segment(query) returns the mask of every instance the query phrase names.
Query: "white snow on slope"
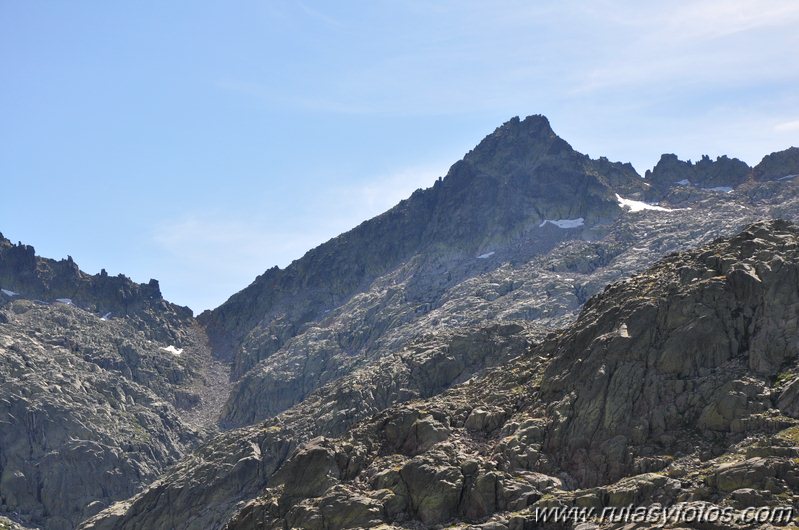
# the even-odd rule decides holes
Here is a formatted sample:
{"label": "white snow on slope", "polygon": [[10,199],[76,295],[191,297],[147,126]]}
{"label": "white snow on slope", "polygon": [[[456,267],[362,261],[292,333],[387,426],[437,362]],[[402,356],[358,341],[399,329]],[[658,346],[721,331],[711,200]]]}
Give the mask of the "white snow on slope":
{"label": "white snow on slope", "polygon": [[653,205],[640,201],[622,198],[619,194],[615,194],[616,197],[620,206],[628,208],[632,212],[637,212],[645,210],[650,210],[668,212],[676,211],[673,209],[666,208],[659,206]]}
{"label": "white snow on slope", "polygon": [[105,321],[109,319],[112,313],[110,312],[107,313],[101,317],[101,321]]}
{"label": "white snow on slope", "polygon": [[789,175],[776,179],[780,181],[786,180],[789,180],[799,176],[799,174],[792,174],[794,175]]}
{"label": "white snow on slope", "polygon": [[2,290],[2,293],[10,297],[13,297],[18,295],[19,294],[15,292],[10,290],[4,289],[0,289],[1,292]]}
{"label": "white snow on slope", "polygon": [[68,298],[59,298],[55,300],[57,302],[68,305],[72,305],[72,299]]}
{"label": "white snow on slope", "polygon": [[584,225],[584,219],[581,217],[574,219],[569,219],[553,220],[545,219],[538,227],[542,227],[549,223],[563,229],[580,227]]}
{"label": "white snow on slope", "polygon": [[490,252],[486,253],[477,256],[477,259],[485,259],[489,258],[495,254],[494,250]]}
{"label": "white snow on slope", "polygon": [[183,351],[182,347],[181,349],[176,348],[174,345],[168,345],[170,346],[159,348],[162,350],[171,353],[176,356],[180,356]]}
{"label": "white snow on slope", "polygon": [[684,186],[690,186],[691,184],[691,182],[687,179],[683,179],[681,180],[676,182],[676,184]]}
{"label": "white snow on slope", "polygon": [[716,186],[718,187],[705,188],[706,190],[720,192],[729,193],[733,191],[733,188],[728,186]]}

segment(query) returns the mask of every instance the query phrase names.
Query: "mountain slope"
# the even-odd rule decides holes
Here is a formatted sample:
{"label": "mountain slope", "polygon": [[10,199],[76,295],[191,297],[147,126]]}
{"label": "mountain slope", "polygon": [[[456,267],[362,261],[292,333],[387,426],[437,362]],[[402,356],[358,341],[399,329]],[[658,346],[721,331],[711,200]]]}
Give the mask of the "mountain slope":
{"label": "mountain slope", "polygon": [[406,527],[493,521],[494,528],[521,528],[536,524],[532,507],[556,504],[598,506],[689,500],[719,506],[739,506],[745,492],[754,506],[789,498],[799,491],[796,391],[796,312],[799,307],[799,228],[778,220],[754,225],[740,234],[693,251],[671,255],[643,273],[613,285],[587,302],[575,324],[539,342],[513,342],[502,366],[475,376],[439,395],[390,407],[329,438],[316,438],[296,448],[295,422],[273,420],[257,427],[225,433],[130,502],[117,505],[86,524],[82,528],[219,528],[237,529],[287,527],[328,529],[390,525]]}
{"label": "mountain slope", "polygon": [[[681,234],[645,256],[624,255],[623,275],[642,268],[664,253],[698,243],[699,229],[716,236],[731,233],[763,215],[748,199],[749,192],[728,196],[724,193],[740,186],[768,186],[761,176],[797,167],[791,149],[770,155],[754,169],[734,158],[703,159],[696,165],[665,155],[647,179],[641,179],[629,164],[610,163],[604,158],[594,160],[575,151],[553,132],[544,116],[510,120],[486,138],[431,189],[419,190],[394,208],[309,252],[284,270],[271,269],[216,310],[200,315],[217,352],[232,359],[234,377],[239,380],[223,412],[221,424],[227,427],[243,426],[286,410],[323,385],[404,346],[423,330],[475,322],[476,318],[532,320],[549,329],[567,323],[584,300],[613,277],[577,285],[559,285],[560,294],[546,309],[539,304],[513,302],[508,295],[521,296],[515,286],[527,284],[529,294],[547,286],[534,284],[540,272],[527,265],[563,242],[598,241],[596,264],[603,265],[636,246],[661,237],[632,232],[617,234],[615,221],[638,209],[660,210],[668,226],[679,222]],[[671,213],[633,199],[670,203],[682,211]],[[741,209],[724,216],[690,210],[697,207],[720,210]],[[782,207],[772,191],[768,208]],[[494,312],[479,309],[490,301]]]}
{"label": "mountain slope", "polygon": [[[575,151],[554,133],[544,117],[535,116],[508,121],[452,167],[448,175],[427,190],[420,190],[384,214],[316,248],[284,270],[271,269],[215,311],[200,315],[216,350],[232,358],[234,377],[247,377],[240,392],[250,395],[265,392],[242,404],[229,402],[222,424],[236,427],[277,413],[300,401],[309,392],[375,357],[402,346],[414,337],[413,323],[440,305],[446,292],[466,280],[498,266],[503,255],[522,262],[547,252],[566,238],[598,238],[602,233],[601,225],[618,217],[622,212],[615,194],[635,195],[646,188],[631,166],[592,159]],[[402,326],[408,333],[386,336]]]}
{"label": "mountain slope", "polygon": [[[628,194],[625,199],[637,196],[610,187],[605,190],[613,202],[614,217],[600,222],[537,222],[524,237],[497,240],[469,254],[448,249],[425,249],[378,278],[341,305],[327,309],[315,321],[306,324],[275,351],[240,377],[223,412],[223,426],[241,426],[280,413],[323,385],[400,348],[425,331],[491,322],[532,321],[541,329],[553,329],[570,321],[585,300],[610,281],[641,269],[665,254],[727,235],[764,216],[780,216],[795,220],[799,208],[791,179],[762,182],[752,179],[753,170],[746,165],[747,181],[739,182],[743,162],[722,158],[718,161],[692,166],[713,173],[715,186],[680,184],[674,179],[646,186],[639,198],[663,201],[670,209],[627,200],[620,204],[617,191]],[[503,155],[507,151],[515,152],[515,137],[505,138],[502,127],[485,141],[492,147],[483,151]],[[257,327],[249,347],[258,348],[257,342],[276,338]],[[555,205],[565,200],[561,195],[544,191],[541,199]],[[573,178],[566,170],[554,170],[545,178]],[[600,181],[620,185],[606,168]],[[548,257],[559,255],[570,264],[552,264]],[[486,203],[485,207],[504,212],[507,205]],[[270,326],[281,325],[284,315],[270,322]],[[657,174],[665,175],[668,170],[661,164]],[[508,175],[519,165],[508,163]],[[530,179],[544,179],[537,172]],[[508,141],[503,149],[495,144]]]}

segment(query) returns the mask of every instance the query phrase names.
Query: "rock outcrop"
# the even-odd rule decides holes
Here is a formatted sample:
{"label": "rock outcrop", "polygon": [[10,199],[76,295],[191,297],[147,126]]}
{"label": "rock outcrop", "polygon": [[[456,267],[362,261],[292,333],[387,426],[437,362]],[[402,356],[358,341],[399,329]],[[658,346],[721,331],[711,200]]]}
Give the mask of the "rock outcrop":
{"label": "rock outcrop", "polygon": [[91,276],[84,273],[69,259],[58,262],[36,256],[32,247],[0,241],[0,375],[0,512],[23,524],[55,530],[67,530],[116,501],[130,497],[215,430],[216,410],[210,422],[197,410],[204,407],[204,383],[211,361],[204,334],[191,317],[191,312],[162,300],[156,281],[141,286],[124,277]]}
{"label": "rock outcrop", "polygon": [[741,184],[749,178],[752,170],[746,163],[738,159],[725,156],[718,157],[714,162],[706,154],[695,164],[690,161],[683,161],[673,154],[664,154],[654,168],[645,172],[645,178],[647,182],[659,187],[669,187],[677,185],[688,186],[693,186],[705,189],[732,189]]}
{"label": "rock outcrop", "polygon": [[731,193],[680,186],[669,188],[669,203],[655,210],[640,202],[635,206],[642,212],[620,207],[618,219],[586,228],[562,228],[550,224],[534,229],[541,231],[540,237],[563,238],[553,247],[541,247],[527,241],[490,246],[491,252],[465,256],[420,254],[373,281],[365,290],[306,325],[266,359],[257,364],[239,379],[224,410],[223,424],[230,427],[243,426],[277,414],[306,398],[311,392],[365,364],[402,349],[406,344],[428,331],[454,327],[525,322],[543,329],[554,329],[571,322],[584,301],[611,282],[640,270],[669,252],[704,244],[715,238],[731,234],[757,219],[771,216],[799,220],[799,203],[794,182],[787,180],[761,183],[749,180]]}
{"label": "rock outcrop", "polygon": [[[97,275],[84,273],[70,257],[58,261],[36,255],[34,247],[20,243],[14,245],[0,234],[0,286],[5,291],[27,299],[50,303],[58,302],[72,304],[97,314],[112,317],[125,317],[140,320],[142,331],[162,334],[151,338],[163,341],[176,339],[168,333],[170,328],[179,328],[192,321],[191,309],[171,304],[163,299],[158,281],[154,279],[145,284],[138,284],[123,275],[109,276],[104,269]],[[3,292],[4,298],[12,298]]]}
{"label": "rock outcrop", "polygon": [[776,152],[766,156],[763,159],[753,170],[753,175],[755,179],[760,181],[777,180],[787,178],[791,179],[799,174],[799,148],[792,147],[783,151]]}
{"label": "rock outcrop", "polygon": [[[763,212],[744,196],[729,197],[715,189],[692,188],[689,194],[670,193],[671,209],[639,202],[654,192],[629,166],[581,156],[553,133],[544,117],[535,117],[507,122],[451,168],[450,173],[432,188],[418,191],[390,211],[309,252],[285,270],[271,269],[217,310],[201,316],[217,348],[232,355],[234,377],[239,380],[226,407],[221,423],[228,427],[243,426],[277,414],[301,401],[318,387],[347,374],[360,365],[399,349],[431,326],[474,324],[478,318],[503,322],[509,318],[535,321],[548,328],[564,324],[590,295],[617,276],[595,281],[594,270],[613,261],[620,252],[627,261],[621,277],[645,266],[664,253],[708,241],[707,236],[727,235],[760,217]],[[572,245],[575,255],[586,241],[596,241],[594,263],[586,263],[586,281],[576,285],[553,278],[563,296],[546,304],[518,303],[521,285],[530,295],[542,289],[551,294],[552,286],[536,280],[545,272],[525,265],[553,252],[561,244]],[[742,162],[724,157],[688,165],[691,171],[703,173],[708,186],[722,181],[736,185],[752,171]],[[779,213],[793,219],[792,204]],[[478,311],[486,301],[495,311]],[[699,210],[713,208],[719,213],[710,216]],[[646,216],[630,210],[650,208]],[[640,200],[630,206],[620,198]],[[664,162],[657,175],[668,173]]]}

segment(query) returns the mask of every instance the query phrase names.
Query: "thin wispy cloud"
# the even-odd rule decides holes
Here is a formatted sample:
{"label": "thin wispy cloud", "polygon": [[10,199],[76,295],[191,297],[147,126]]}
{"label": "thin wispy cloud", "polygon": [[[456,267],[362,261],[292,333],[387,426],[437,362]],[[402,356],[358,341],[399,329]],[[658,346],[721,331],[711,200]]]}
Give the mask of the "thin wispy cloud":
{"label": "thin wispy cloud", "polygon": [[774,129],[779,132],[790,132],[799,131],[799,120],[788,121],[779,123],[774,126]]}
{"label": "thin wispy cloud", "polygon": [[[314,0],[256,0],[231,8],[199,3],[187,18],[179,6],[164,5],[166,24],[158,25],[121,2],[96,12],[84,7],[60,10],[16,2],[2,34],[12,52],[1,56],[6,71],[15,72],[0,89],[12,104],[4,114],[7,173],[13,174],[9,196],[37,196],[43,208],[60,210],[62,233],[43,225],[35,234],[24,200],[5,205],[7,229],[34,243],[62,245],[71,236],[70,248],[94,248],[98,217],[114,217],[106,236],[113,241],[137,241],[136,245],[119,245],[111,259],[108,247],[84,260],[140,278],[158,277],[168,298],[199,308],[217,303],[272,265],[285,265],[310,248],[393,206],[418,188],[429,186],[484,136],[513,115],[547,114],[556,132],[583,153],[631,163],[641,172],[652,167],[665,151],[689,159],[727,154],[756,164],[763,155],[795,144],[799,127],[799,74],[794,51],[799,48],[799,3],[794,0],[681,0],[666,3],[614,0],[545,2],[457,0],[337,3]],[[41,183],[55,175],[65,184],[46,196]],[[141,205],[134,209],[107,207],[121,202],[119,184],[125,183],[125,201]],[[62,212],[63,201],[76,189],[71,209]],[[111,40],[104,28],[120,28]]]}
{"label": "thin wispy cloud", "polygon": [[[645,100],[703,83],[704,89],[749,84],[756,75],[761,82],[791,82],[799,73],[780,60],[799,46],[799,4],[793,1],[701,0],[664,4],[649,4],[625,1],[569,2],[541,7],[517,2],[480,3],[476,2],[411,2],[406,9],[419,19],[418,29],[399,28],[405,48],[364,35],[375,49],[375,59],[351,64],[342,60],[335,77],[308,91],[282,88],[253,78],[230,79],[218,85],[269,106],[291,106],[303,111],[385,116],[440,115],[487,111],[523,109],[538,105],[540,110],[578,98],[594,97],[595,92],[630,91],[622,100]],[[301,15],[336,21],[333,9],[323,12],[298,2]],[[387,20],[376,20],[374,32],[379,32]]]}
{"label": "thin wispy cloud", "polygon": [[341,21],[325,13],[318,9],[313,8],[304,3],[296,0],[295,5],[305,14],[312,18],[330,26],[338,28],[345,26]]}
{"label": "thin wispy cloud", "polygon": [[314,247],[389,209],[417,189],[431,187],[437,178],[445,174],[448,163],[433,163],[404,168],[357,183],[348,184],[305,195],[305,201],[313,213],[306,216],[300,221],[293,219],[278,220],[268,215],[241,215],[228,211],[193,212],[161,220],[151,233],[151,241],[180,274],[176,276],[164,275],[165,294],[170,294],[170,289],[180,290],[184,284],[196,284],[204,279],[214,279],[207,282],[203,290],[192,297],[199,305],[195,310],[216,307],[229,296],[247,285],[267,268],[276,265],[284,267]]}
{"label": "thin wispy cloud", "polygon": [[347,205],[346,210],[353,213],[353,223],[357,223],[357,218],[362,220],[384,212],[409,196],[418,189],[424,189],[433,185],[437,178],[445,175],[450,164],[450,161],[405,167],[392,172],[361,183],[340,188],[334,192],[342,203]]}
{"label": "thin wispy cloud", "polygon": [[[607,31],[617,31],[619,40],[597,64],[590,66],[582,82],[572,89],[574,93],[586,93],[599,90],[651,87],[658,91],[675,87],[694,86],[701,82],[705,88],[730,83],[750,83],[753,75],[761,76],[759,81],[795,79],[799,73],[785,65],[778,57],[789,55],[799,41],[795,28],[799,21],[799,4],[791,1],[777,1],[771,2],[707,0],[674,4],[637,4],[623,10],[600,10],[591,7],[591,14],[597,17],[597,23]],[[644,93],[633,97],[645,97]]]}

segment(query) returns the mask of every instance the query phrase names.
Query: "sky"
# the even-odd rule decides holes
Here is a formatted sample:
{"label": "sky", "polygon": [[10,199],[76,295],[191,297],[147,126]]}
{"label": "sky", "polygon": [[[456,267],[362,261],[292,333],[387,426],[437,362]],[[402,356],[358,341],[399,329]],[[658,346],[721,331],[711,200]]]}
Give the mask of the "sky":
{"label": "sky", "polygon": [[315,2],[310,0],[127,2],[84,1],[0,2],[0,231],[11,240],[34,245],[41,256],[61,258],[71,255],[86,272],[124,273],[140,283],[157,277],[165,298],[198,311],[215,307],[273,265],[285,266],[311,248],[385,210],[420,187],[428,187],[485,136],[514,115],[546,114],[556,132],[582,153],[632,163],[642,175],[666,151],[687,159],[728,154],[755,165],[765,154],[799,144],[799,3],[794,0],[588,1],[367,1]]}

